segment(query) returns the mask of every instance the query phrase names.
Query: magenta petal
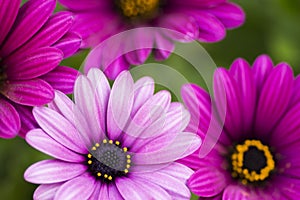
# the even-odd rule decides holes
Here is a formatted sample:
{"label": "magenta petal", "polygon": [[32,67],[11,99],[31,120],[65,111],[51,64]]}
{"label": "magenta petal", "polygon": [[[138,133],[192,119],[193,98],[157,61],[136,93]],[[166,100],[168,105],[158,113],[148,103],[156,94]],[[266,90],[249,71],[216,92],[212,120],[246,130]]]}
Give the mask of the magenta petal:
{"label": "magenta petal", "polygon": [[241,94],[240,99],[241,97],[241,110],[242,108],[241,116],[242,114],[243,131],[246,132],[252,128],[255,110],[256,102],[256,86],[254,80],[253,74],[251,70],[250,66],[245,60],[241,59],[236,59],[231,66],[230,72],[235,79],[236,81],[239,85],[239,87]]}
{"label": "magenta petal", "polygon": [[33,195],[33,199],[38,200],[36,199],[47,200],[53,200],[56,192],[58,189],[62,184],[63,183],[56,183],[54,184],[45,184],[38,186]]}
{"label": "magenta petal", "polygon": [[270,132],[273,127],[281,117],[288,105],[292,93],[293,83],[293,73],[290,67],[287,64],[283,63],[277,66],[271,73],[265,83],[258,101],[258,105],[257,109],[255,125],[255,133],[263,136],[267,136]]}
{"label": "magenta petal", "polygon": [[84,199],[89,199],[90,195],[93,193],[94,189],[96,186],[95,182],[95,178],[91,176],[87,173],[86,173],[71,180],[70,180],[62,185],[57,191],[54,199],[72,200],[79,199],[77,200]]}
{"label": "magenta petal", "polygon": [[36,149],[40,151],[57,159],[59,159],[68,162],[83,162],[86,160],[85,159],[82,155],[75,153],[64,146],[57,142],[52,138],[46,134],[43,130],[39,129],[34,129],[29,132],[26,136],[26,142]]}
{"label": "magenta petal", "polygon": [[14,107],[12,105],[2,98],[0,98],[0,138],[11,138],[15,137],[18,133],[20,129],[21,125],[20,118],[18,113]]}
{"label": "magenta petal", "polygon": [[68,32],[68,33],[64,35],[61,39],[54,44],[53,47],[55,47],[59,49],[63,52],[65,58],[69,57],[76,53],[80,47],[82,39],[81,38],[77,33],[72,32]]}
{"label": "magenta petal", "polygon": [[266,80],[271,72],[273,68],[273,63],[270,57],[266,55],[262,55],[258,57],[257,57],[253,65],[253,71],[254,77],[257,87],[257,91],[260,93]]}
{"label": "magenta petal", "polygon": [[23,106],[15,103],[13,104],[15,108],[19,114],[21,122],[21,128],[19,132],[19,136],[24,138],[28,131],[33,129],[38,128],[38,125],[33,116],[32,111],[32,107],[30,106]]}
{"label": "magenta petal", "polygon": [[[120,193],[115,184],[112,184],[108,185],[108,193],[109,199],[117,199],[115,200],[123,199],[123,198]],[[102,196],[103,195],[99,196],[99,200],[104,199]]]}
{"label": "magenta petal", "polygon": [[222,172],[216,168],[212,166],[207,166],[203,165],[205,166],[199,166],[200,168],[192,175],[187,183],[192,192],[199,196],[206,197],[211,197],[217,195],[223,191],[226,186],[227,185],[226,180]]}
{"label": "magenta petal", "polygon": [[75,0],[77,1],[71,0],[59,0],[60,3],[64,6],[72,10],[81,10],[98,9],[96,8],[100,9],[100,5],[102,7],[107,4],[109,3],[105,1],[93,0]]}
{"label": "magenta petal", "polygon": [[300,102],[300,91],[299,93],[300,89],[300,75],[298,75],[295,79],[293,87],[293,90],[290,103],[289,107],[292,107],[299,102]]}
{"label": "magenta petal", "polygon": [[80,73],[76,70],[72,68],[64,66],[59,66],[45,75],[41,76],[41,78],[47,82],[55,89],[61,91],[66,94],[70,94],[73,93],[74,86],[76,78],[77,78]]}
{"label": "magenta petal", "polygon": [[69,180],[82,174],[87,170],[87,166],[81,164],[65,162],[57,160],[45,160],[39,162],[32,165],[25,171],[24,176],[25,180],[32,183],[39,184],[45,184],[58,183],[64,181]]}
{"label": "magenta petal", "polygon": [[21,2],[21,0],[14,0],[10,1],[4,0],[0,0],[0,22],[1,26],[0,37],[0,44],[2,44],[2,43],[13,24],[18,13]]}
{"label": "magenta petal", "polygon": [[64,11],[53,14],[41,29],[40,29],[38,33],[33,36],[26,44],[21,47],[20,51],[24,52],[33,49],[39,48],[45,46],[50,46],[60,39],[60,38],[64,36],[70,28],[73,23],[73,18],[72,13]]}
{"label": "magenta petal", "polygon": [[261,199],[255,195],[255,194],[248,190],[244,187],[243,186],[229,185],[229,186],[225,188],[222,199],[239,200],[246,200],[257,199]]}
{"label": "magenta petal", "polygon": [[62,52],[58,49],[51,47],[45,47],[43,48],[37,49],[27,54],[21,54],[18,56],[12,56],[7,60],[5,60],[5,64],[9,66],[7,70],[8,80],[24,80],[36,78],[47,73],[57,67],[63,58]]}
{"label": "magenta petal", "polygon": [[106,74],[108,78],[114,80],[121,72],[129,69],[130,65],[130,63],[128,63],[124,56],[120,56],[120,57],[116,59],[111,63],[109,65],[105,65],[103,68],[104,73]]}
{"label": "magenta petal", "polygon": [[165,36],[164,36],[163,32],[156,32],[155,41],[155,43],[154,56],[157,61],[161,61],[167,59],[171,54],[174,50],[175,49],[175,45],[173,41]]}
{"label": "magenta petal", "polygon": [[214,75],[214,90],[216,106],[221,119],[223,118],[226,112],[225,124],[224,124],[229,135],[236,140],[240,139],[241,135],[242,127],[241,95],[241,91],[240,91],[237,83],[234,79],[231,74],[229,74],[227,70],[223,68],[218,68]]}
{"label": "magenta petal", "polygon": [[54,9],[56,4],[56,0],[42,0],[36,1],[32,0],[28,1],[20,8],[19,13],[12,29],[12,34],[10,34],[6,41],[1,49],[4,56],[8,55],[23,44],[37,32],[44,24],[48,19]]}
{"label": "magenta petal", "polygon": [[226,30],[224,26],[219,20],[218,18],[213,15],[209,13],[199,12],[200,13],[196,13],[194,16],[197,21],[199,28],[199,34],[198,39],[203,42],[216,42],[222,40],[226,35]]}
{"label": "magenta petal", "polygon": [[12,81],[7,85],[6,86],[4,91],[1,93],[14,102],[22,105],[33,106],[40,106],[50,102],[54,97],[54,92],[52,87],[46,82],[42,80],[38,79],[32,79],[34,80],[18,81]]}
{"label": "magenta petal", "polygon": [[209,12],[216,16],[224,25],[227,28],[234,28],[239,26],[243,24],[245,20],[245,14],[241,7],[235,4],[226,2],[220,5],[216,6],[209,10]]}

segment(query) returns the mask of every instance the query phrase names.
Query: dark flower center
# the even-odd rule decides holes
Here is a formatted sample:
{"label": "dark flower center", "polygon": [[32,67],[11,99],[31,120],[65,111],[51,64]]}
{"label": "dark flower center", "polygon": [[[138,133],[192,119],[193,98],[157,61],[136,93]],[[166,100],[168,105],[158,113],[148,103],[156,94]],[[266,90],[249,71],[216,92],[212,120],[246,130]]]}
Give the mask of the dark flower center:
{"label": "dark flower center", "polygon": [[7,79],[7,76],[5,72],[5,67],[2,62],[2,60],[0,57],[0,91],[1,89],[2,88],[4,84]]}
{"label": "dark flower center", "polygon": [[131,164],[131,155],[126,151],[128,151],[127,147],[121,147],[119,141],[108,140],[104,139],[101,144],[97,143],[92,147],[89,154],[87,154],[87,160],[86,162],[89,168],[90,173],[94,175],[98,179],[102,181],[107,183],[112,181],[117,177],[125,176],[129,171]]}
{"label": "dark flower center", "polygon": [[269,149],[269,147],[263,144],[258,140],[245,140],[243,144],[236,145],[234,151],[231,156],[232,177],[240,180],[243,184],[252,183],[258,183],[263,181],[267,179],[275,168],[275,162],[272,154]]}
{"label": "dark flower center", "polygon": [[131,21],[137,21],[151,19],[155,17],[156,16],[159,9],[160,4],[160,0],[115,0],[116,6],[117,4],[118,9],[122,15],[124,17],[130,20]]}

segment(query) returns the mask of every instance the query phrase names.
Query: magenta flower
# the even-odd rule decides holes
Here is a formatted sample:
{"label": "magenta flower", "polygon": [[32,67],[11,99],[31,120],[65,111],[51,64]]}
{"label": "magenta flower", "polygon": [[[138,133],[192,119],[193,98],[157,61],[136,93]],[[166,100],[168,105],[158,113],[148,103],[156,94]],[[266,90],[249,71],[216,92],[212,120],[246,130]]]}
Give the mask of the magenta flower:
{"label": "magenta flower", "polygon": [[[243,10],[238,6],[225,0],[143,0],[139,1],[135,0],[78,0],[75,2],[72,0],[59,0],[62,4],[70,10],[75,13],[75,22],[72,30],[79,32],[83,39],[82,48],[94,47],[109,37],[130,29],[144,27],[152,27],[165,28],[182,34],[174,35],[161,29],[153,34],[148,34],[143,31],[137,31],[123,38],[122,43],[119,47],[114,48],[113,51],[118,50],[124,53],[123,48],[129,45],[135,47],[134,51],[121,56],[116,56],[114,62],[106,64],[107,66],[102,66],[109,78],[115,78],[120,71],[127,70],[130,65],[139,65],[145,62],[154,47],[154,57],[158,60],[166,59],[170,54],[174,48],[174,41],[183,41],[198,40],[202,42],[216,42],[222,40],[226,34],[226,30],[240,26],[244,22],[245,16]],[[104,48],[101,52],[106,52],[108,48]]]}
{"label": "magenta flower", "polygon": [[29,132],[26,137],[26,141],[35,148],[55,158],[55,159],[38,162],[27,169],[24,176],[27,181],[42,185],[38,187],[34,194],[34,199],[127,199],[189,199],[190,193],[185,183],[193,171],[187,167],[174,161],[190,154],[200,146],[200,140],[197,135],[183,131],[189,121],[189,114],[180,103],[170,103],[171,96],[169,92],[163,91],[154,94],[154,83],[151,78],[145,77],[134,83],[129,72],[119,74],[111,90],[107,79],[99,69],[91,69],[86,76],[82,75],[76,80],[74,92],[75,104],[66,96],[57,91],[54,101],[48,107],[35,107],[33,113],[35,118],[42,129],[36,129]]}
{"label": "magenta flower", "polygon": [[51,15],[56,5],[56,0],[28,0],[20,9],[21,0],[0,0],[0,89],[0,138],[10,138],[15,137],[18,133],[23,137],[28,130],[35,128],[36,124],[31,113],[33,106],[39,106],[50,102],[54,97],[54,89],[60,90],[66,93],[71,93],[77,74],[77,70],[63,66],[58,66],[63,59],[75,53],[80,46],[81,38],[76,34],[69,31],[73,23],[73,18],[71,13],[67,12],[61,12]]}
{"label": "magenta flower", "polygon": [[[197,171],[189,178],[188,185],[193,192],[201,197],[212,197],[212,199],[300,199],[300,160],[298,154],[300,143],[300,77],[294,79],[291,67],[285,63],[280,63],[274,68],[271,59],[264,55],[257,58],[252,67],[243,59],[237,59],[228,70],[220,68],[216,71],[214,78],[214,95],[215,99],[211,99],[208,93],[196,85],[188,85],[184,87],[182,92],[184,100],[191,113],[191,121],[186,131],[197,131],[200,137],[204,138],[210,121],[220,117],[226,106],[226,113],[224,127],[217,143],[209,154],[203,158],[198,157],[199,151],[185,158],[181,162]],[[211,103],[215,104],[216,112],[211,112]],[[226,101],[222,97],[226,92]],[[212,132],[208,137],[214,137]],[[217,129],[217,125],[212,127]]]}

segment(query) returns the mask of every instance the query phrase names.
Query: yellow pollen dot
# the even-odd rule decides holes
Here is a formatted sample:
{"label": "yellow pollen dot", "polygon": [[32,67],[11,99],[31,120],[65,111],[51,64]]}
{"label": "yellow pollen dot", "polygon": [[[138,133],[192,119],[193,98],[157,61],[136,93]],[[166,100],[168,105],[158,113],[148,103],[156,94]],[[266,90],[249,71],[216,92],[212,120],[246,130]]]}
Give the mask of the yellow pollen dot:
{"label": "yellow pollen dot", "polygon": [[101,145],[98,143],[96,143],[95,146],[98,147]]}
{"label": "yellow pollen dot", "polygon": [[92,155],[90,154],[88,154],[88,158],[92,158]]}
{"label": "yellow pollen dot", "polygon": [[131,163],[131,160],[129,159],[127,159],[127,163]]}
{"label": "yellow pollen dot", "polygon": [[126,174],[129,172],[128,169],[125,169],[124,172]]}
{"label": "yellow pollen dot", "polygon": [[93,149],[95,152],[96,148],[97,147],[92,147],[92,151]]}
{"label": "yellow pollen dot", "polygon": [[127,163],[126,168],[129,169],[130,167],[129,163],[128,165]]}
{"label": "yellow pollen dot", "polygon": [[110,176],[109,175],[108,180],[112,180],[112,176]]}
{"label": "yellow pollen dot", "polygon": [[119,141],[115,141],[116,146],[117,145],[120,145],[120,142]]}
{"label": "yellow pollen dot", "polygon": [[109,144],[113,144],[113,140],[109,140]]}
{"label": "yellow pollen dot", "polygon": [[92,163],[92,161],[90,160],[88,160],[88,164],[91,165]]}
{"label": "yellow pollen dot", "polygon": [[108,175],[106,174],[104,174],[104,178],[108,178]]}
{"label": "yellow pollen dot", "polygon": [[106,138],[105,140],[104,138],[103,143],[106,144],[107,142]]}
{"label": "yellow pollen dot", "polygon": [[129,155],[125,156],[129,159],[132,157]]}
{"label": "yellow pollen dot", "polygon": [[99,171],[97,174],[98,178],[99,177],[102,175]]}
{"label": "yellow pollen dot", "polygon": [[127,147],[124,147],[123,150],[125,152],[129,151],[128,150]]}

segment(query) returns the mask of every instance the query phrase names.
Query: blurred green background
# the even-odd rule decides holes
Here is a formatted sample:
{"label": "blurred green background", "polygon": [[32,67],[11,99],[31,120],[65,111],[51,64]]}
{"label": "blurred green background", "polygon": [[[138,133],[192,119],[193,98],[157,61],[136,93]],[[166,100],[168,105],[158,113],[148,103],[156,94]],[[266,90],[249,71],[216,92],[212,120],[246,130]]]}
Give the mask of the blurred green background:
{"label": "blurred green background", "polygon": [[[244,25],[237,29],[228,31],[227,36],[223,41],[212,44],[201,44],[207,50],[218,66],[228,67],[236,57],[242,57],[246,59],[251,63],[259,54],[269,54],[275,63],[283,61],[288,62],[293,68],[296,75],[300,73],[300,0],[235,0],[235,2],[242,6],[246,13],[246,21]],[[32,194],[36,186],[25,182],[23,179],[23,174],[26,168],[37,161],[47,158],[46,156],[29,147],[22,138],[16,138],[11,140],[4,140],[0,139],[0,199],[10,200],[19,199],[23,200],[32,199]],[[193,76],[193,71],[189,66],[176,56],[171,56],[165,63],[187,76],[193,82],[201,84],[199,77]],[[87,53],[87,51],[65,61],[63,63],[73,67],[79,68]],[[148,62],[153,62],[150,58]],[[191,199],[197,199],[195,196]]]}

